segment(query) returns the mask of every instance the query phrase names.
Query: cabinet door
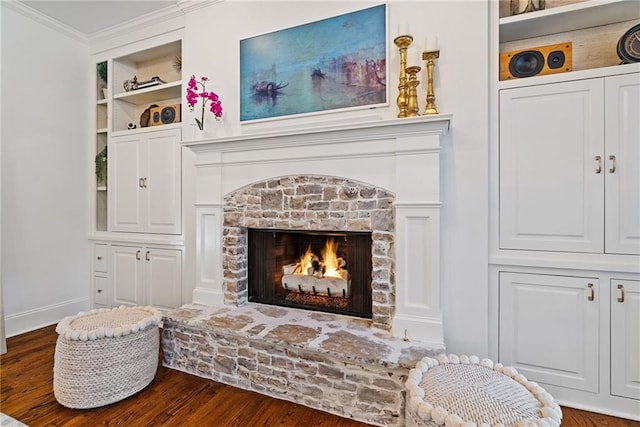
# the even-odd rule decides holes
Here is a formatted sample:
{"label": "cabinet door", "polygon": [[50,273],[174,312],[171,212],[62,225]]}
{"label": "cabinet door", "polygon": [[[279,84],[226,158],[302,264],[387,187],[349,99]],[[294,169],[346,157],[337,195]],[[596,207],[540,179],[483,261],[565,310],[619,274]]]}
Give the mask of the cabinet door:
{"label": "cabinet door", "polygon": [[147,172],[144,190],[145,194],[144,203],[145,218],[144,231],[151,233],[181,234],[181,162],[180,129],[150,133],[147,140],[148,145],[144,168]]}
{"label": "cabinet door", "polygon": [[182,302],[182,296],[181,292],[182,284],[182,252],[179,250],[155,249],[147,249],[145,252],[145,286],[147,290],[148,299],[148,303],[156,308],[165,309],[171,309],[180,306]]}
{"label": "cabinet door", "polygon": [[640,281],[612,280],[611,285],[611,394],[618,396],[640,400]]}
{"label": "cabinet door", "polygon": [[140,170],[144,163],[140,160],[145,157],[145,145],[139,135],[112,137],[109,149],[109,178],[110,182],[109,203],[111,210],[111,231],[136,232],[142,232],[144,225],[142,207],[142,200],[143,194],[142,189],[146,170]]}
{"label": "cabinet door", "polygon": [[139,247],[119,246],[113,245],[111,249],[112,253],[112,284],[114,305],[139,305],[144,304],[143,281],[143,266],[142,261],[143,253],[143,249]]}
{"label": "cabinet door", "polygon": [[621,254],[640,254],[640,74],[636,73],[605,78],[606,100],[606,161],[606,252]]}
{"label": "cabinet door", "polygon": [[503,364],[513,366],[530,380],[592,392],[598,392],[599,315],[598,302],[598,280],[589,278],[501,272],[499,278],[499,359]]}
{"label": "cabinet door", "polygon": [[604,147],[603,100],[604,84],[602,78],[503,90],[500,93],[500,172],[499,183],[500,247],[506,249],[518,249],[593,252],[603,252],[604,214],[604,163],[603,155]]}

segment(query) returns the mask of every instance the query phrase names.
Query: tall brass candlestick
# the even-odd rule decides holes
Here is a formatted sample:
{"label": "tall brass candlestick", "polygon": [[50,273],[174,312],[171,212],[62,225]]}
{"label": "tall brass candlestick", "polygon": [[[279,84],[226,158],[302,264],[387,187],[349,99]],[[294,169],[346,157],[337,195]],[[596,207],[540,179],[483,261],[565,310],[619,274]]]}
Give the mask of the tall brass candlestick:
{"label": "tall brass candlestick", "polygon": [[408,93],[409,86],[407,80],[406,67],[407,49],[413,41],[413,37],[409,35],[400,35],[394,39],[394,42],[399,49],[400,57],[400,63],[399,86],[398,84],[399,93],[397,99],[397,105],[399,109],[398,117],[400,118],[407,117],[408,113],[407,107],[409,102]]}
{"label": "tall brass candlestick", "polygon": [[427,88],[426,105],[423,115],[435,114],[439,114],[437,108],[435,104],[435,96],[433,86],[433,73],[434,63],[435,59],[439,58],[439,50],[435,50],[431,51],[427,51],[422,53],[422,58],[427,64],[427,81],[428,79]]}
{"label": "tall brass candlestick", "polygon": [[406,72],[409,74],[408,85],[409,86],[408,91],[407,117],[413,117],[418,116],[419,108],[418,103],[417,90],[417,86],[421,83],[417,79],[417,75],[420,71],[422,67],[416,66],[411,66],[406,68]]}

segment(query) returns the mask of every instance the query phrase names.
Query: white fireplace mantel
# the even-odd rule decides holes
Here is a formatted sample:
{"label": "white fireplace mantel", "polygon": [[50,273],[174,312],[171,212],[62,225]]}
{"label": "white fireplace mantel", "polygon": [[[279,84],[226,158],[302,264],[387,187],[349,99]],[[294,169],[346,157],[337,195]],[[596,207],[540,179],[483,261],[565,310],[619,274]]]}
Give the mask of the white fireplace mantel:
{"label": "white fireplace mantel", "polygon": [[224,195],[250,184],[282,176],[332,176],[346,178],[379,187],[395,193],[395,311],[392,323],[392,332],[395,336],[429,342],[444,343],[440,297],[440,159],[441,137],[449,131],[452,116],[447,114],[411,118],[322,125],[311,128],[290,129],[207,140],[186,141],[182,144],[195,152],[196,182],[196,281],[193,297],[194,303],[216,306],[224,304],[222,253],[222,221]]}

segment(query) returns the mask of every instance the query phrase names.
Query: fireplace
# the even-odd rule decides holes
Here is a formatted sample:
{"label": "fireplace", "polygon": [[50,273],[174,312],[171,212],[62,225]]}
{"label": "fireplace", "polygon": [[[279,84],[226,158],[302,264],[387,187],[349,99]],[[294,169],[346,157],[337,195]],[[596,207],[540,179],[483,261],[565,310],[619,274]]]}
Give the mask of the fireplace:
{"label": "fireplace", "polygon": [[372,275],[371,232],[310,231],[257,229],[248,229],[248,301],[253,302],[328,312],[368,318],[372,318]]}
{"label": "fireplace", "polygon": [[[256,302],[256,295],[248,293],[254,277],[249,278],[249,232],[263,229],[268,237],[285,229],[282,239],[299,238],[295,231],[311,241],[315,233],[335,233],[336,240],[354,238],[360,233],[370,234],[370,258],[371,314],[356,314],[371,319],[370,326],[390,331],[396,337],[443,343],[440,265],[440,154],[442,138],[449,130],[451,115],[439,115],[405,119],[353,121],[319,124],[307,128],[260,132],[210,140],[183,142],[194,152],[195,212],[196,222],[193,237],[195,282],[192,301],[197,304],[238,307]],[[268,287],[274,293],[287,291],[276,277],[284,273],[279,265],[269,267],[271,274]],[[257,295],[258,299],[270,300],[271,296]],[[348,266],[356,261],[347,255]],[[351,276],[355,267],[347,267]],[[300,288],[310,280],[303,279]]]}

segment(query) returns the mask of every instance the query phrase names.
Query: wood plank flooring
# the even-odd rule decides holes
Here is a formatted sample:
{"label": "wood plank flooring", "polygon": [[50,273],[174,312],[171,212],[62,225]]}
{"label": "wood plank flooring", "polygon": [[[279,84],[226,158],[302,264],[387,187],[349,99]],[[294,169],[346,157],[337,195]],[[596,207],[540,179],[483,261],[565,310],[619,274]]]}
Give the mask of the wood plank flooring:
{"label": "wood plank flooring", "polygon": [[[289,402],[271,398],[159,366],[156,376],[150,385],[136,395],[114,404],[99,408],[84,410],[73,410],[59,405],[53,396],[53,362],[56,338],[55,327],[51,326],[7,339],[8,353],[2,356],[0,363],[0,411],[32,427],[45,426],[193,426],[231,427],[276,426],[286,427],[290,426],[347,427],[367,425]],[[564,418],[563,427],[640,427],[640,423],[563,407]]]}

